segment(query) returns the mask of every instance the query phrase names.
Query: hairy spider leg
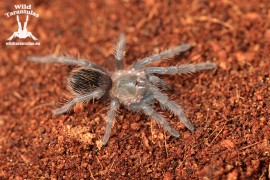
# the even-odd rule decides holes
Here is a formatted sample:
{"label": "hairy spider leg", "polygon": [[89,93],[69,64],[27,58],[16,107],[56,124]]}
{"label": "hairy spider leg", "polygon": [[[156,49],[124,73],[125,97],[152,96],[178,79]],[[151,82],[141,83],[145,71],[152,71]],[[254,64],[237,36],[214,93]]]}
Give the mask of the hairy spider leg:
{"label": "hairy spider leg", "polygon": [[215,68],[216,68],[217,65],[215,63],[211,63],[205,62],[207,63],[191,64],[187,64],[178,66],[164,67],[151,67],[144,69],[144,71],[146,74],[150,74],[154,73],[159,74],[172,74],[172,75],[176,74],[180,74],[193,73],[201,71],[211,70]]}
{"label": "hairy spider leg", "polygon": [[83,59],[77,59],[69,57],[63,56],[55,57],[57,56],[52,56],[36,57],[32,56],[34,57],[28,57],[29,62],[30,61],[44,63],[59,63],[69,65],[82,66],[80,67],[92,68],[98,71],[100,71],[105,74],[108,74],[107,70],[95,64]]}
{"label": "hairy spider leg", "polygon": [[102,142],[103,146],[106,145],[110,136],[111,131],[112,127],[113,120],[115,119],[116,112],[118,109],[120,105],[120,104],[117,98],[113,98],[110,105],[110,109],[107,115],[106,126],[105,133],[103,137]]}
{"label": "hairy spider leg", "polygon": [[160,92],[157,88],[151,87],[150,90],[153,94],[152,94],[153,96],[158,102],[169,110],[173,112],[178,118],[189,130],[194,131],[195,129],[194,125],[188,120],[181,106],[177,104],[172,101],[169,100],[168,96],[167,96]]}
{"label": "hairy spider leg", "polygon": [[176,47],[172,49],[167,50],[142,59],[137,62],[132,68],[139,69],[148,64],[159,60],[166,59],[170,58],[188,50],[191,48],[191,45],[187,44],[181,44],[181,45]]}
{"label": "hairy spider leg", "polygon": [[153,85],[158,86],[159,86],[165,90],[170,90],[171,88],[171,86],[169,85],[163,80],[157,76],[153,75],[148,75],[148,79]]}
{"label": "hairy spider leg", "polygon": [[98,99],[104,95],[105,94],[104,90],[100,89],[96,89],[96,90],[90,93],[79,96],[78,96],[74,98],[63,106],[54,110],[53,113],[55,115],[57,115],[62,114],[66,112],[73,106],[77,103],[79,103],[87,101],[94,99]]}
{"label": "hairy spider leg", "polygon": [[150,106],[144,103],[136,103],[138,104],[134,104],[130,107],[137,111],[138,109],[143,111],[146,115],[154,119],[159,124],[168,132],[173,136],[176,137],[180,137],[180,135],[175,129],[171,127],[169,123],[159,114]]}
{"label": "hairy spider leg", "polygon": [[116,60],[116,66],[117,70],[123,69],[123,60],[125,44],[125,35],[123,34],[121,34],[118,41],[116,48],[115,56]]}
{"label": "hairy spider leg", "polygon": [[90,62],[83,59],[78,59],[62,56],[57,57],[55,56],[45,56],[43,57],[28,57],[28,60],[35,62],[45,63],[49,62],[47,63],[60,63],[70,65],[74,65],[78,66],[89,67],[93,66],[93,63],[90,63]]}
{"label": "hairy spider leg", "polygon": [[155,99],[151,94],[151,92],[147,91],[146,92],[143,98],[140,102],[140,103],[144,104],[148,104],[148,105],[152,103],[154,99],[155,101]]}

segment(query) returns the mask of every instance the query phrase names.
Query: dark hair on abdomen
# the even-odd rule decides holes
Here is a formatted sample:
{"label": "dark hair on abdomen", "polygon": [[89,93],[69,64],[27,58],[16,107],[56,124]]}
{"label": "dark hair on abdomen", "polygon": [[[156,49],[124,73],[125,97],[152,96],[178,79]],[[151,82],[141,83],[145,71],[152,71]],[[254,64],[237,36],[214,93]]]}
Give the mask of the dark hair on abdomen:
{"label": "dark hair on abdomen", "polygon": [[106,91],[107,92],[111,89],[112,85],[112,81],[110,76],[98,70],[94,69],[81,68],[81,69],[74,71],[70,77],[69,78],[69,84],[73,92],[80,95],[89,93],[93,91],[97,88],[100,88]]}

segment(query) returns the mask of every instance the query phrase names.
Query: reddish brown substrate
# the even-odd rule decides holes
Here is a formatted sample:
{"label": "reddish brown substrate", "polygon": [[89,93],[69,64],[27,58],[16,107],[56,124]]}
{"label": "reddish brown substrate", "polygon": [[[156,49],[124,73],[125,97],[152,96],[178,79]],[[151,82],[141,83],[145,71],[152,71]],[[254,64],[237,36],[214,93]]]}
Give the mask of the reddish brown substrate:
{"label": "reddish brown substrate", "polygon": [[[206,1],[174,1],[159,3],[149,0],[141,2],[132,0],[118,1],[111,0],[97,1],[38,1],[31,0],[27,1],[0,1],[1,22],[0,81],[0,173],[1,179],[111,179],[175,179],[254,179],[270,179],[270,123],[269,119],[270,103],[270,79],[269,75],[270,63],[270,0],[258,0],[240,1],[236,0]],[[59,102],[71,96],[66,87],[66,77],[72,70],[71,66],[32,63],[25,60],[30,55],[42,56],[50,54],[67,54],[84,57],[111,70],[114,64],[113,52],[120,32],[126,33],[128,49],[125,62],[127,66],[141,58],[156,52],[187,42],[196,45],[191,51],[170,61],[163,61],[154,65],[169,66],[179,63],[212,61],[218,64],[218,68],[213,72],[208,72],[186,76],[162,76],[174,86],[170,93],[172,99],[182,104],[188,117],[198,127],[193,133],[189,131],[170,113],[164,113],[171,123],[182,135],[179,139],[170,136],[152,120],[141,114],[134,114],[123,108],[119,110],[117,119],[107,146],[100,149],[100,141],[105,129],[105,119],[108,106],[101,103],[89,104],[85,106],[77,105],[70,114],[52,117],[51,110],[59,106]],[[3,14],[14,9],[13,4],[24,3],[31,4],[33,9],[40,14],[39,18],[30,17],[28,28],[41,42],[41,46],[5,46],[6,39],[17,29],[16,17],[6,18]]]}

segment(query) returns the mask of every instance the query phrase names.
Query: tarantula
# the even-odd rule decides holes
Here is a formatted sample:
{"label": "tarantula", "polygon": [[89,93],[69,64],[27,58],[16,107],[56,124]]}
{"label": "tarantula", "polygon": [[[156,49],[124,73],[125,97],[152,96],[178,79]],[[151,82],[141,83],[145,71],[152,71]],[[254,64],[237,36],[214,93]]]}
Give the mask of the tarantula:
{"label": "tarantula", "polygon": [[117,46],[115,54],[116,62],[116,71],[111,72],[93,63],[83,59],[76,59],[62,56],[60,57],[49,56],[41,57],[30,57],[29,60],[37,62],[53,62],[71,65],[75,65],[80,67],[71,73],[70,77],[68,79],[70,89],[74,96],[74,98],[63,106],[53,111],[53,115],[58,115],[66,112],[77,103],[108,97],[111,99],[110,108],[108,112],[107,117],[105,133],[102,140],[102,144],[105,145],[108,141],[111,132],[113,120],[120,105],[124,105],[128,109],[137,112],[142,112],[156,121],[168,132],[175,137],[180,137],[179,133],[173,128],[169,124],[166,120],[151,107],[151,104],[155,101],[159,102],[160,105],[173,112],[178,118],[189,130],[194,131],[195,127],[187,118],[181,106],[170,100],[169,100],[168,96],[162,93],[161,89],[165,89],[169,86],[164,81],[154,74],[179,74],[194,73],[200,71],[216,69],[216,64],[210,62],[195,64],[186,64],[178,66],[166,67],[147,67],[143,68],[144,66],[162,59],[167,59],[186,51],[190,49],[192,45],[186,44],[182,44],[176,47],[142,59],[129,68],[127,69],[123,69],[123,60],[125,45],[125,36],[121,33]]}

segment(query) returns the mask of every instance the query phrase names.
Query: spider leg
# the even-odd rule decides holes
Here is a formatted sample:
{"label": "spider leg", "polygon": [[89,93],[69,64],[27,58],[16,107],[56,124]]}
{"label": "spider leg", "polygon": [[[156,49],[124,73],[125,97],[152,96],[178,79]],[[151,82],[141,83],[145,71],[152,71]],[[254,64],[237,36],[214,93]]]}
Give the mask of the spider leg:
{"label": "spider leg", "polygon": [[62,114],[66,112],[73,106],[77,103],[83,102],[86,101],[93,99],[99,99],[103,94],[104,96],[104,90],[100,89],[98,89],[90,93],[76,97],[67,103],[63,106],[54,110],[53,113],[55,115],[57,115]]}
{"label": "spider leg", "polygon": [[159,86],[165,90],[167,90],[171,89],[171,86],[166,83],[165,81],[158,77],[154,75],[149,75],[148,78],[151,83],[156,86]]}
{"label": "spider leg", "polygon": [[107,116],[106,127],[105,133],[103,137],[102,142],[103,146],[107,144],[111,131],[112,127],[112,124],[115,117],[116,112],[120,105],[120,104],[117,98],[116,98],[114,99],[113,99],[110,105],[110,109]]}
{"label": "spider leg", "polygon": [[188,120],[183,110],[180,105],[177,104],[169,100],[167,96],[160,92],[157,88],[152,87],[151,86],[150,91],[152,91],[154,98],[162,105],[173,112],[174,114],[178,116],[178,118],[189,130],[194,131],[195,129],[194,125]]}
{"label": "spider leg", "polygon": [[57,56],[52,56],[48,55],[50,56],[38,57],[28,57],[29,62],[30,61],[44,63],[59,63],[71,65],[81,66],[85,66],[90,67],[95,65],[90,62],[83,59],[77,59],[69,57],[62,56],[56,57]]}
{"label": "spider leg", "polygon": [[173,136],[176,137],[180,137],[180,135],[175,129],[171,127],[167,121],[159,114],[150,106],[144,103],[139,103],[141,104],[132,105],[131,108],[133,108],[137,110],[138,109],[142,110],[145,114],[149,116],[159,123],[163,128]]}
{"label": "spider leg", "polygon": [[205,62],[207,63],[191,64],[187,64],[178,66],[166,67],[151,67],[144,69],[145,73],[148,74],[156,73],[157,74],[180,74],[193,73],[201,71],[210,70],[215,69],[217,65],[215,63]]}
{"label": "spider leg", "polygon": [[133,66],[135,69],[139,69],[148,64],[159,60],[164,59],[170,58],[177,55],[190,49],[191,47],[191,45],[187,44],[181,44],[181,45],[176,47],[172,49],[167,50],[160,53],[156,54],[153,55],[142,59]]}
{"label": "spider leg", "polygon": [[125,38],[124,34],[121,34],[119,38],[119,40],[117,44],[115,55],[116,61],[116,67],[118,70],[123,68],[123,59],[125,44]]}

